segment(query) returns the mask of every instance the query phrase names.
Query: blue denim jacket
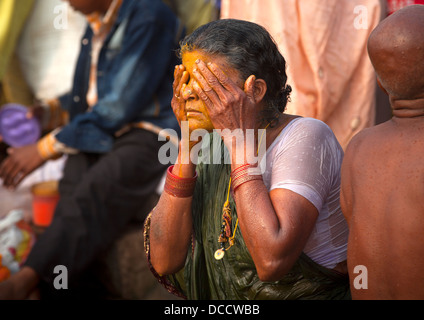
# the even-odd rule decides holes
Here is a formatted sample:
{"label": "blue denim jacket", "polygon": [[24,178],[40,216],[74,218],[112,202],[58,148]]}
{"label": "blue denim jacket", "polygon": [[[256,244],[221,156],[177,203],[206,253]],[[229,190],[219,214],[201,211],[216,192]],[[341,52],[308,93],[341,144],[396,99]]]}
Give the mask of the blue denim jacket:
{"label": "blue denim jacket", "polygon": [[63,108],[69,112],[70,122],[60,130],[56,138],[67,146],[83,152],[104,153],[111,149],[115,139],[114,134],[128,124],[142,121],[150,123],[160,128],[168,128],[179,132],[178,123],[170,105],[173,93],[172,87],[174,66],[179,63],[175,50],[184,32],[179,20],[161,0],[124,0],[115,23],[105,41],[99,55],[97,80],[98,94],[98,103],[88,112],[86,98],[88,89],[91,58],[91,40],[93,33],[89,24],[81,42],[81,49],[75,72],[73,87],[70,93],[60,98]]}

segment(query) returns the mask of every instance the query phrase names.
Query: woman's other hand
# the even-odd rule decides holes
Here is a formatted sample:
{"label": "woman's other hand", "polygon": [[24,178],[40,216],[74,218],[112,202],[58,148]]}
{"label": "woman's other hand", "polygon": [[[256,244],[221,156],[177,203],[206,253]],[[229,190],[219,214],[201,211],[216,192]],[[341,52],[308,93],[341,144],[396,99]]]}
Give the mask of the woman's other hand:
{"label": "woman's other hand", "polygon": [[185,107],[185,100],[183,96],[184,90],[188,82],[189,78],[189,74],[185,71],[185,67],[182,65],[177,65],[174,71],[173,94],[174,94],[171,103],[172,108],[181,128],[181,121],[187,121],[187,117]]}

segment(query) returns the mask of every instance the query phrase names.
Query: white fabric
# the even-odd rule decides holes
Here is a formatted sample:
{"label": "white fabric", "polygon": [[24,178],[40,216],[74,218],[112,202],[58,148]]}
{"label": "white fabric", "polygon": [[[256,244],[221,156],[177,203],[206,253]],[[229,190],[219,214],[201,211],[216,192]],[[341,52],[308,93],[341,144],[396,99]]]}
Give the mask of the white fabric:
{"label": "white fabric", "polygon": [[[17,44],[17,53],[20,59],[23,73],[35,97],[41,100],[52,99],[71,90],[74,70],[79,51],[79,44],[86,26],[86,19],[82,14],[72,9],[67,2],[60,0],[36,0]],[[44,165],[34,171],[23,180],[16,190],[9,190],[4,187],[0,178],[0,218],[8,214],[9,210],[18,209],[23,210],[25,218],[32,218],[32,197],[30,189],[33,184],[43,181],[61,179],[66,156],[59,159],[47,161]]]}
{"label": "white fabric", "polygon": [[36,98],[42,100],[55,98],[67,92],[71,89],[74,71],[80,47],[78,45],[86,27],[86,19],[82,14],[72,9],[68,3],[60,0],[37,0],[27,21],[21,35],[17,48],[17,53],[20,59],[24,75]]}
{"label": "white fabric", "polygon": [[348,229],[347,223],[344,218],[339,203],[340,181],[340,169],[343,157],[343,151],[330,128],[322,121],[311,118],[296,118],[285,127],[268,149],[266,155],[261,164],[264,182],[269,191],[278,188],[288,189],[301,195],[307,199],[318,209],[319,215],[315,226],[303,252],[317,263],[328,268],[333,268],[340,262],[346,260]]}

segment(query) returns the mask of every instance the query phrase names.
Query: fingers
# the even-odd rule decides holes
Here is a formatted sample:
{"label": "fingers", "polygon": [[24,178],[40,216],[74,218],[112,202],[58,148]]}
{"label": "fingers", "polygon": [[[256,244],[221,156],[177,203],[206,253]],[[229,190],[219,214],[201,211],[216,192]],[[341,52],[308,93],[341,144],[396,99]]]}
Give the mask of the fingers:
{"label": "fingers", "polygon": [[26,114],[26,118],[28,119],[35,118],[39,120],[40,121],[42,121],[45,109],[41,103],[39,102],[35,102],[35,104],[31,106],[28,107],[28,110]]}
{"label": "fingers", "polygon": [[2,163],[0,167],[0,177],[3,181],[3,185],[8,188],[13,188],[15,184],[15,179],[17,176],[19,172],[19,167],[15,161],[9,156],[9,157],[5,159]]}
{"label": "fingers", "polygon": [[181,97],[184,93],[185,88],[187,85],[189,78],[189,73],[187,71],[183,71],[181,78],[180,84],[179,87],[179,96]]}
{"label": "fingers", "polygon": [[184,92],[184,88],[185,88],[187,84],[189,79],[189,75],[187,71],[185,71],[185,67],[182,65],[177,65],[175,68],[174,72],[173,93],[174,95],[171,102],[174,106],[174,108],[180,108],[181,98]]}
{"label": "fingers", "polygon": [[173,89],[174,97],[178,97],[178,87],[180,82],[181,76],[181,65],[177,65],[174,70],[174,74]]}
{"label": "fingers", "polygon": [[219,81],[216,77],[207,67],[203,61],[197,59],[196,63],[198,68],[193,69],[193,75],[197,81],[193,86],[193,89],[195,85],[197,89],[199,89],[199,83],[201,90],[197,90],[196,91],[201,99],[205,101],[209,99],[213,101],[217,101],[218,96],[218,92],[222,92],[222,86]]}
{"label": "fingers", "polygon": [[239,94],[241,88],[228,76],[214,63],[210,62],[206,65],[202,60],[196,61],[198,67],[196,71],[202,75],[198,79],[204,91],[208,92],[212,89],[221,99],[223,95],[227,94],[227,91],[233,95]]}
{"label": "fingers", "polygon": [[14,178],[12,183],[10,187],[14,189],[17,187],[28,174],[29,173],[18,172]]}
{"label": "fingers", "polygon": [[186,120],[185,107],[185,101],[182,96],[185,87],[189,79],[189,75],[187,71],[185,71],[185,67],[182,65],[177,65],[174,70],[174,74],[173,91],[174,96],[172,98],[171,105],[175,115],[179,123]]}
{"label": "fingers", "polygon": [[26,116],[27,119],[30,119],[34,117],[34,112],[32,108],[29,108],[25,116]]}
{"label": "fingers", "polygon": [[213,75],[224,88],[231,92],[232,92],[237,88],[238,88],[236,84],[215,64],[211,62],[209,62],[206,67],[204,63],[199,63],[199,69],[203,72],[204,72],[208,75],[209,75],[209,71]]}
{"label": "fingers", "polygon": [[213,104],[214,103],[210,100],[209,95],[212,95],[211,91],[205,91],[203,86],[200,86],[198,82],[196,81],[194,81],[192,86],[198,97],[209,107],[211,107]]}
{"label": "fingers", "polygon": [[[196,69],[193,70],[193,76],[197,79],[193,83],[192,87],[200,99],[205,103],[207,107],[211,107],[214,105],[218,105],[220,101],[220,97],[217,94],[212,87],[213,85],[215,88],[215,90],[219,91],[218,85],[219,83],[215,77],[209,77],[212,84],[210,85],[209,81],[205,79],[205,77]],[[220,94],[223,95],[223,93]]]}
{"label": "fingers", "polygon": [[[242,90],[243,86],[239,86],[214,63],[209,63],[206,65],[202,60],[197,60],[196,63],[197,68],[193,69],[193,76],[195,77],[197,84],[193,83],[193,88],[198,96],[205,104],[209,112],[216,113],[218,114],[224,112],[231,104],[235,108],[239,108],[242,101],[246,95]],[[212,106],[214,110],[212,111]]]}
{"label": "fingers", "polygon": [[39,155],[35,145],[30,145],[19,148],[9,148],[7,151],[9,155],[0,165],[0,177],[3,181],[3,185],[8,188],[16,188],[21,181],[30,173],[36,168],[40,166],[44,161]]}
{"label": "fingers", "polygon": [[174,78],[173,87],[174,97],[178,99],[180,99],[182,86],[188,82],[189,76],[188,72],[185,71],[185,67],[182,65],[177,65],[174,70]]}

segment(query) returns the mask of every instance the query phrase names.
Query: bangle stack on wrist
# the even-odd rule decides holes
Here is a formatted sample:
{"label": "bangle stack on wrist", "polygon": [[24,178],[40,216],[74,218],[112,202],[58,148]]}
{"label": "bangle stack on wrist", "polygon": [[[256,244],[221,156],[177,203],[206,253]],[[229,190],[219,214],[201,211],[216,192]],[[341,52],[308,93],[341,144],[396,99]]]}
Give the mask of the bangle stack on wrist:
{"label": "bangle stack on wrist", "polygon": [[173,196],[180,198],[191,197],[193,194],[197,178],[197,171],[194,177],[188,178],[184,178],[177,176],[172,173],[173,165],[168,168],[165,182],[164,191]]}
{"label": "bangle stack on wrist", "polygon": [[262,180],[262,176],[258,170],[258,174],[255,173],[257,172],[249,172],[250,169],[258,169],[249,164],[245,164],[235,169],[231,172],[231,180],[233,191],[233,192],[241,185],[249,181],[256,180]]}
{"label": "bangle stack on wrist", "polygon": [[49,133],[42,138],[37,142],[37,149],[39,154],[43,160],[56,159],[58,159],[62,154],[56,150],[55,145],[56,139],[53,133]]}

